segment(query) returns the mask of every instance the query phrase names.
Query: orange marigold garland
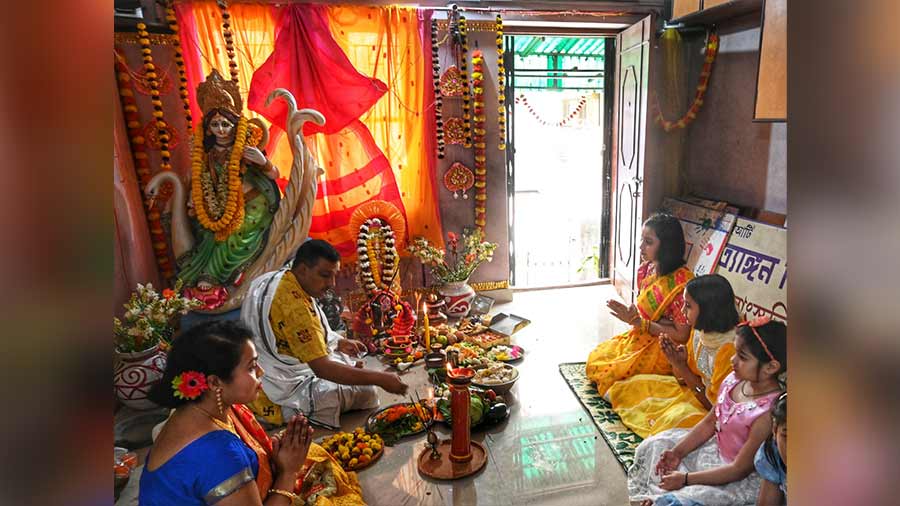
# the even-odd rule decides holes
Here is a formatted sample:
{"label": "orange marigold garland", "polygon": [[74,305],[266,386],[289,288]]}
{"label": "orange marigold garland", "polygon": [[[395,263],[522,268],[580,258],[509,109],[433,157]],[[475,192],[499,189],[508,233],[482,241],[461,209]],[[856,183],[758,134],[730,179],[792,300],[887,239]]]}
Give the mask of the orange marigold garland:
{"label": "orange marigold garland", "polygon": [[505,97],[505,74],[504,61],[503,32],[503,24],[501,14],[496,15],[496,31],[497,59],[498,73],[497,77],[498,99],[498,120],[499,142],[498,149],[502,151],[506,149],[506,120]]}
{"label": "orange marigold garland", "polygon": [[171,153],[169,149],[170,134],[166,128],[167,124],[164,120],[164,116],[160,92],[160,85],[157,77],[156,68],[153,62],[152,53],[150,46],[149,34],[144,23],[137,23],[137,27],[144,67],[146,75],[149,80],[151,101],[154,110],[153,115],[157,130],[161,157],[162,161],[160,167],[161,170],[171,170]]}
{"label": "orange marigold garland", "polygon": [[160,208],[165,200],[160,198],[152,199],[144,195],[144,190],[151,177],[149,158],[146,147],[146,139],[143,134],[136,101],[133,90],[134,82],[127,64],[119,54],[115,54],[115,64],[120,96],[122,101],[124,117],[132,151],[138,183],[140,187],[150,232],[152,246],[158,267],[162,276],[168,280],[175,276],[174,267],[168,255],[168,241],[161,220]]}
{"label": "orange marigold garland", "polygon": [[[194,136],[192,155],[192,163],[191,196],[197,218],[201,226],[215,233],[216,240],[222,242],[243,224],[244,212],[244,204],[241,178],[241,159],[248,137],[248,120],[242,116],[239,120],[236,130],[235,141],[232,147],[227,169],[227,181],[215,188],[207,171],[202,171],[208,162],[203,146],[203,129],[197,129]],[[224,206],[221,201],[224,196]]]}
{"label": "orange marigold garland", "polygon": [[187,84],[188,84],[182,50],[180,42],[179,28],[173,5],[173,1],[169,0],[165,5],[166,19],[170,28],[174,34],[172,38],[174,51],[174,57],[179,78],[179,94],[181,98],[187,125],[187,131],[190,133],[192,129],[192,119]]}
{"label": "orange marigold garland", "polygon": [[438,31],[437,20],[432,18],[431,27],[432,61],[433,71],[433,83],[435,102],[436,133],[437,151],[437,159],[443,159],[445,155],[445,144],[443,127],[442,112],[443,106],[440,85],[440,67],[438,45]]}
{"label": "orange marigold garland", "polygon": [[473,73],[472,71],[474,103],[474,140],[475,154],[474,158],[475,176],[475,225],[484,234],[486,223],[486,161],[485,126],[484,79],[484,59],[482,51],[476,49],[472,55]]}
{"label": "orange marigold garland", "polygon": [[216,0],[221,10],[223,34],[226,48],[226,52],[229,62],[229,69],[232,81],[238,82],[238,66],[235,60],[235,53],[233,37],[233,33],[231,29],[230,14],[228,11],[228,3],[224,0]]}
{"label": "orange marigold garland", "polygon": [[586,96],[582,96],[579,100],[578,104],[575,109],[570,112],[568,116],[562,120],[554,122],[549,121],[541,117],[534,109],[532,105],[528,102],[527,97],[523,94],[521,94],[515,98],[515,104],[523,104],[531,115],[540,123],[545,126],[561,127],[565,126],[579,115],[586,104],[587,98]]}
{"label": "orange marigold garland", "polygon": [[654,98],[652,102],[652,106],[654,110],[655,121],[667,132],[677,128],[684,128],[696,118],[703,104],[703,98],[707,89],[713,65],[716,58],[719,44],[719,39],[716,33],[714,32],[709,35],[707,43],[703,67],[701,71],[699,82],[696,91],[694,100],[686,113],[679,119],[675,121],[666,120],[663,115],[661,109],[658,96],[654,93]]}
{"label": "orange marigold garland", "polygon": [[465,140],[464,145],[467,149],[472,146],[472,142],[470,104],[470,96],[467,61],[468,57],[467,22],[465,16],[459,16],[459,31],[461,43],[460,62],[460,75],[463,86],[463,117],[465,129]]}

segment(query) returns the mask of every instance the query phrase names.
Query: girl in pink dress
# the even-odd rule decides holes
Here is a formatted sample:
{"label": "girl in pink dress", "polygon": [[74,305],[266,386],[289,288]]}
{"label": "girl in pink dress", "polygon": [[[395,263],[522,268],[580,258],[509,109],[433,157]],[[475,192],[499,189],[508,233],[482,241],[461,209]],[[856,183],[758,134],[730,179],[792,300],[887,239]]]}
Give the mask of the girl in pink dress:
{"label": "girl in pink dress", "polygon": [[771,417],[767,415],[773,403],[784,388],[783,376],[786,371],[786,326],[782,323],[761,319],[740,324],[735,337],[735,354],[732,360],[733,371],[722,383],[716,405],[694,429],[674,429],[660,433],[643,441],[636,450],[635,461],[627,476],[630,501],[641,501],[642,505],[686,506],[705,505],[731,505],[754,504],[760,487],[760,477],[754,471],[754,458],[757,450],[771,432]]}

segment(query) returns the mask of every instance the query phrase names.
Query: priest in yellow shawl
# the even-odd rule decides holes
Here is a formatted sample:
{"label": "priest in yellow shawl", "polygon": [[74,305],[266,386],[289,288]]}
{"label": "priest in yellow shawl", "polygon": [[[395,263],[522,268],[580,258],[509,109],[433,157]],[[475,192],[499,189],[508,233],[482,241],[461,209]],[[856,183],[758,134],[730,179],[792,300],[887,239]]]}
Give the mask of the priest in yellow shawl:
{"label": "priest in yellow shawl", "polygon": [[683,292],[685,284],[693,277],[693,273],[684,265],[685,243],[681,224],[675,217],[665,214],[654,214],[643,225],[640,252],[643,263],[638,269],[637,278],[640,291],[635,304],[627,306],[616,300],[609,300],[607,306],[613,316],[626,323],[633,325],[631,329],[599,344],[589,355],[586,366],[586,376],[597,385],[598,393],[605,398],[609,388],[616,382],[640,374],[672,374],[672,368],[662,351],[658,336],[665,333],[679,344],[686,343],[691,331],[682,310],[684,303]]}
{"label": "priest in yellow shawl", "polygon": [[640,374],[614,384],[608,391],[609,400],[624,424],[637,434],[644,438],[672,428],[692,428],[705,416],[717,399],[721,383],[733,369],[731,361],[735,353],[733,342],[739,317],[735,305],[734,293],[727,279],[717,274],[698,276],[686,284],[684,295],[684,314],[692,328],[691,336],[686,345],[675,344],[667,335],[659,336],[662,350],[672,366],[674,375]]}

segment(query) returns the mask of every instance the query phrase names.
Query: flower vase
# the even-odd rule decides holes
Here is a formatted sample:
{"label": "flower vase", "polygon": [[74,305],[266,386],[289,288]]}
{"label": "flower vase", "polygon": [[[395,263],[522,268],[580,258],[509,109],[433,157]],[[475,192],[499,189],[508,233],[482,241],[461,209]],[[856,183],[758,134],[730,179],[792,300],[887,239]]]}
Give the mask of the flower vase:
{"label": "flower vase", "polygon": [[443,297],[446,304],[445,312],[449,318],[462,318],[468,315],[471,308],[471,303],[476,294],[473,288],[466,281],[448,282],[438,288],[438,292]]}
{"label": "flower vase", "polygon": [[142,410],[157,408],[158,406],[147,398],[147,394],[152,386],[162,378],[166,363],[166,354],[157,346],[138,352],[115,352],[117,359],[114,372],[113,384],[118,398],[123,404],[133,409]]}

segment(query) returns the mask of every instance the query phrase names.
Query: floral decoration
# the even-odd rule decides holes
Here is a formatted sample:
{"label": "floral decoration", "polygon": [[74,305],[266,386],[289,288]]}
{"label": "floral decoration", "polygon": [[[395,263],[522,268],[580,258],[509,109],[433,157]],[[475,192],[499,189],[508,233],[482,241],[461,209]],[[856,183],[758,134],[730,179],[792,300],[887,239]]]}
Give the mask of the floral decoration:
{"label": "floral decoration", "polygon": [[432,18],[431,25],[431,35],[433,78],[433,89],[435,101],[434,103],[436,123],[437,159],[443,159],[445,155],[445,146],[442,115],[443,106],[440,79],[440,72],[438,32],[437,20]]}
{"label": "floral decoration", "polygon": [[496,20],[497,67],[498,66],[497,84],[498,96],[498,130],[499,142],[498,149],[502,151],[506,149],[506,121],[505,98],[505,70],[503,58],[504,58],[503,35],[503,24],[501,15],[497,13]]}
{"label": "floral decoration", "polygon": [[396,271],[398,256],[396,248],[396,239],[393,229],[387,222],[377,218],[372,218],[365,221],[360,227],[357,239],[357,251],[359,260],[360,280],[362,285],[369,294],[373,293],[377,290],[390,290]]}
{"label": "floral decoration", "polygon": [[155,291],[152,284],[143,285],[138,284],[128,303],[124,304],[126,311],[121,319],[114,317],[113,321],[116,350],[120,352],[139,352],[157,345],[166,346],[174,331],[173,318],[177,315],[182,315],[203,305],[199,300],[186,298],[178,295],[182,287],[182,283],[179,279],[172,290],[163,290],[162,295]]}
{"label": "floral decoration", "polygon": [[474,99],[474,145],[475,151],[474,155],[475,191],[475,226],[483,232],[486,225],[486,200],[487,196],[486,187],[486,133],[485,126],[486,118],[484,96],[484,60],[483,53],[476,49],[473,53],[473,71],[472,75]]}
{"label": "floral decoration", "polygon": [[230,16],[227,3],[224,1],[217,1],[221,11],[223,34],[226,48],[226,52],[229,62],[229,68],[231,80],[238,83],[238,66],[235,60],[235,53],[233,37],[233,33],[231,29]]}
{"label": "floral decoration", "polygon": [[174,51],[174,58],[179,78],[179,93],[184,111],[188,133],[192,128],[192,118],[187,85],[186,70],[183,54],[180,42],[179,28],[175,14],[172,0],[168,0],[165,4],[166,19],[173,34],[172,38]]}
{"label": "floral decoration", "polygon": [[675,121],[666,120],[663,115],[659,102],[659,98],[654,93],[654,98],[652,102],[653,112],[655,121],[662,127],[664,131],[668,132],[676,128],[684,128],[692,122],[697,116],[703,104],[703,99],[706,91],[707,91],[713,65],[716,58],[719,45],[719,39],[717,33],[711,33],[708,38],[705,54],[704,63],[696,90],[694,100],[686,113],[679,119]]}
{"label": "floral decoration", "polygon": [[477,268],[484,262],[490,262],[498,244],[484,241],[484,234],[482,230],[477,228],[464,231],[461,240],[457,234],[450,231],[447,235],[447,251],[437,248],[422,237],[415,238],[407,250],[419,259],[423,264],[429,268],[433,278],[439,283],[444,284],[455,282],[466,281]]}
{"label": "floral decoration", "polygon": [[209,389],[205,375],[196,371],[185,371],[175,377],[172,382],[172,387],[174,391],[174,396],[185,400],[192,400],[197,398],[205,391]]}
{"label": "floral decoration", "polygon": [[205,228],[214,232],[216,240],[220,242],[226,239],[242,225],[244,217],[244,204],[241,177],[241,159],[248,137],[248,120],[242,116],[237,124],[235,140],[231,150],[227,171],[227,177],[215,184],[212,182],[210,171],[202,169],[208,165],[207,156],[203,144],[203,129],[197,129],[194,134],[192,160],[191,198],[198,221]]}

